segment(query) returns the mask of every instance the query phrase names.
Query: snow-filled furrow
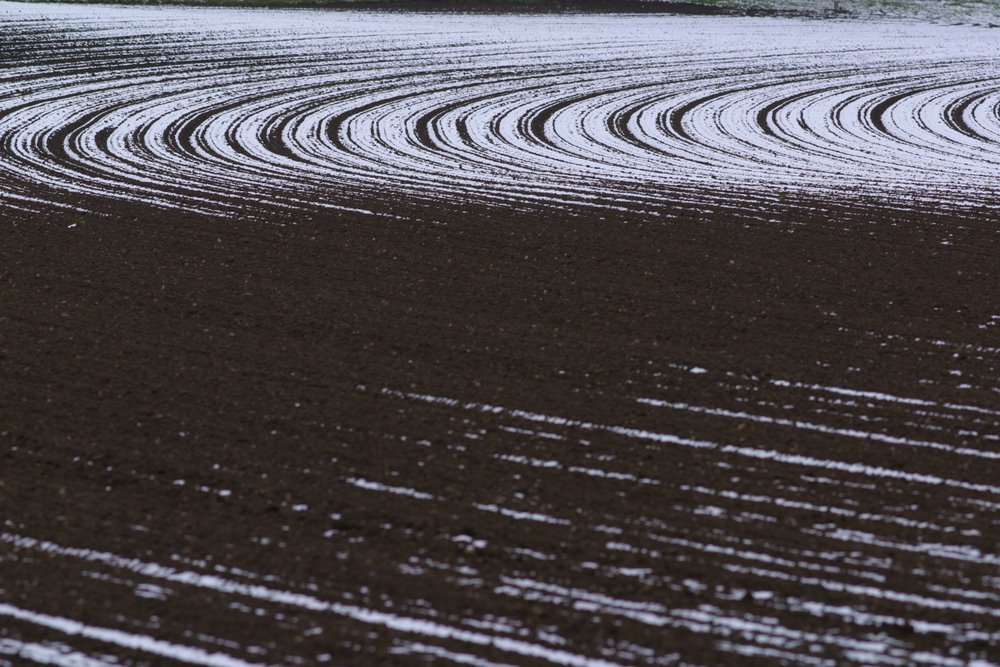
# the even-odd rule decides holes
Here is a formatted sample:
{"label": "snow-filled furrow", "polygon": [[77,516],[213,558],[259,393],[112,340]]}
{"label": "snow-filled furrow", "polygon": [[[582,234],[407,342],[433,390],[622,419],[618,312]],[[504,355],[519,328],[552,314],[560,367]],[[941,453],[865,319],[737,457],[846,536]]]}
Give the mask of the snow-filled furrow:
{"label": "snow-filled furrow", "polygon": [[255,208],[354,210],[360,194],[407,195],[432,201],[561,207],[576,205],[645,211],[717,201],[720,188],[733,210],[750,211],[793,191],[852,200],[929,201],[946,208],[993,203],[1000,155],[996,40],[987,28],[906,23],[823,23],[794,20],[657,16],[483,16],[328,12],[270,13],[179,9],[36,7],[0,3],[0,31],[15,47],[0,81],[0,144],[4,152],[2,197],[23,202],[34,185],[69,194],[136,200],[159,206],[229,215]]}

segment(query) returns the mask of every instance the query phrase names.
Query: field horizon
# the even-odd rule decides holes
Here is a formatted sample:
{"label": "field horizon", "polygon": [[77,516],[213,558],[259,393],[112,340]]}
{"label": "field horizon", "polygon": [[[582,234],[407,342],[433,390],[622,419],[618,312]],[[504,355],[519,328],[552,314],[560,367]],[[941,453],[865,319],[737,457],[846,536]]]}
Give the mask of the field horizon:
{"label": "field horizon", "polygon": [[74,4],[100,4],[146,6],[185,6],[308,9],[325,9],[470,12],[534,12],[661,13],[691,15],[715,15],[797,17],[843,19],[902,19],[984,24],[1000,28],[1000,9],[987,0],[9,0],[23,3],[52,2]]}

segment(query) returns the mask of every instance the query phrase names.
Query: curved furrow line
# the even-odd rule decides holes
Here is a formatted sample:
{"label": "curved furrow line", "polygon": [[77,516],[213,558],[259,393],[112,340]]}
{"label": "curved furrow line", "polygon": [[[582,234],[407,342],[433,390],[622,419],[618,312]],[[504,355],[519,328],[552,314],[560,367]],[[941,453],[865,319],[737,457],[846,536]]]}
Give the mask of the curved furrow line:
{"label": "curved furrow line", "polygon": [[909,205],[957,207],[995,202],[995,172],[1000,159],[1000,99],[992,36],[974,27],[818,24],[780,20],[655,17],[491,17],[329,13],[202,12],[194,29],[185,11],[47,9],[59,16],[57,30],[27,11],[2,8],[10,16],[1,29],[7,44],[23,44],[0,80],[0,138],[4,200],[26,201],[33,189],[136,200],[163,206],[229,215],[240,209],[352,208],[361,192],[456,203],[472,199],[510,206],[604,206],[652,211],[671,203],[718,203],[749,213],[784,193],[801,192],[858,202],[873,198]]}

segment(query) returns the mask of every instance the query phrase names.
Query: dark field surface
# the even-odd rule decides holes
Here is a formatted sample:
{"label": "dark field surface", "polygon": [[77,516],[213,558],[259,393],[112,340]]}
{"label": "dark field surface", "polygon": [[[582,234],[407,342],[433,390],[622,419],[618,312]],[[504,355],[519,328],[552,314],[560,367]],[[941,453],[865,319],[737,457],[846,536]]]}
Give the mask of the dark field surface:
{"label": "dark field surface", "polygon": [[248,223],[106,204],[103,216],[52,212],[3,215],[0,251],[0,500],[4,521],[0,561],[0,663],[25,664],[41,653],[123,664],[418,664],[424,662],[479,664],[751,664],[760,662],[904,664],[922,658],[939,665],[996,658],[998,451],[998,230],[991,214],[959,218],[799,201],[763,213],[764,224],[719,210],[681,211],[667,224],[636,217],[447,207],[408,223],[346,216]]}
{"label": "dark field surface", "polygon": [[966,27],[708,17],[468,16],[0,5],[0,530],[0,665],[540,665],[986,665],[1000,662],[998,515],[1000,500],[1000,241],[995,178],[1000,122],[992,32]]}

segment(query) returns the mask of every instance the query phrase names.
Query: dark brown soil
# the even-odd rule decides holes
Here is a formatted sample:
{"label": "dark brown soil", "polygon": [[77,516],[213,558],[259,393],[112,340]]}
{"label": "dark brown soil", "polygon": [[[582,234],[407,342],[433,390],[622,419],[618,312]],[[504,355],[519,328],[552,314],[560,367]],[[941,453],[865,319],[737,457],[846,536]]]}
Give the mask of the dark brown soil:
{"label": "dark brown soil", "polygon": [[[442,210],[425,224],[338,218],[263,224],[120,206],[106,218],[63,213],[0,215],[0,505],[5,523],[0,552],[0,603],[267,664],[386,664],[454,660],[457,653],[512,665],[559,660],[464,635],[436,636],[374,619],[170,578],[93,552],[249,583],[614,663],[753,663],[792,659],[865,662],[863,650],[904,660],[915,651],[986,658],[996,613],[994,492],[754,458],[628,435],[621,427],[989,486],[998,480],[994,459],[682,410],[658,410],[635,399],[653,398],[996,452],[1000,327],[985,325],[1000,312],[1000,228],[990,213],[955,219],[869,208],[806,214],[807,207],[773,211],[778,223],[749,223],[717,210],[689,213],[672,223],[490,209]],[[166,657],[1,616],[0,636],[19,642],[65,641],[89,656],[113,655],[129,664],[162,664]],[[909,404],[803,390],[794,397],[782,382],[851,388],[922,400]],[[980,556],[960,559],[918,546],[951,544],[980,549]],[[358,481],[428,494],[415,497],[365,488]],[[160,586],[165,600],[136,595],[142,583]],[[925,621],[953,628],[927,632]],[[595,469],[634,477],[598,477]]]}

